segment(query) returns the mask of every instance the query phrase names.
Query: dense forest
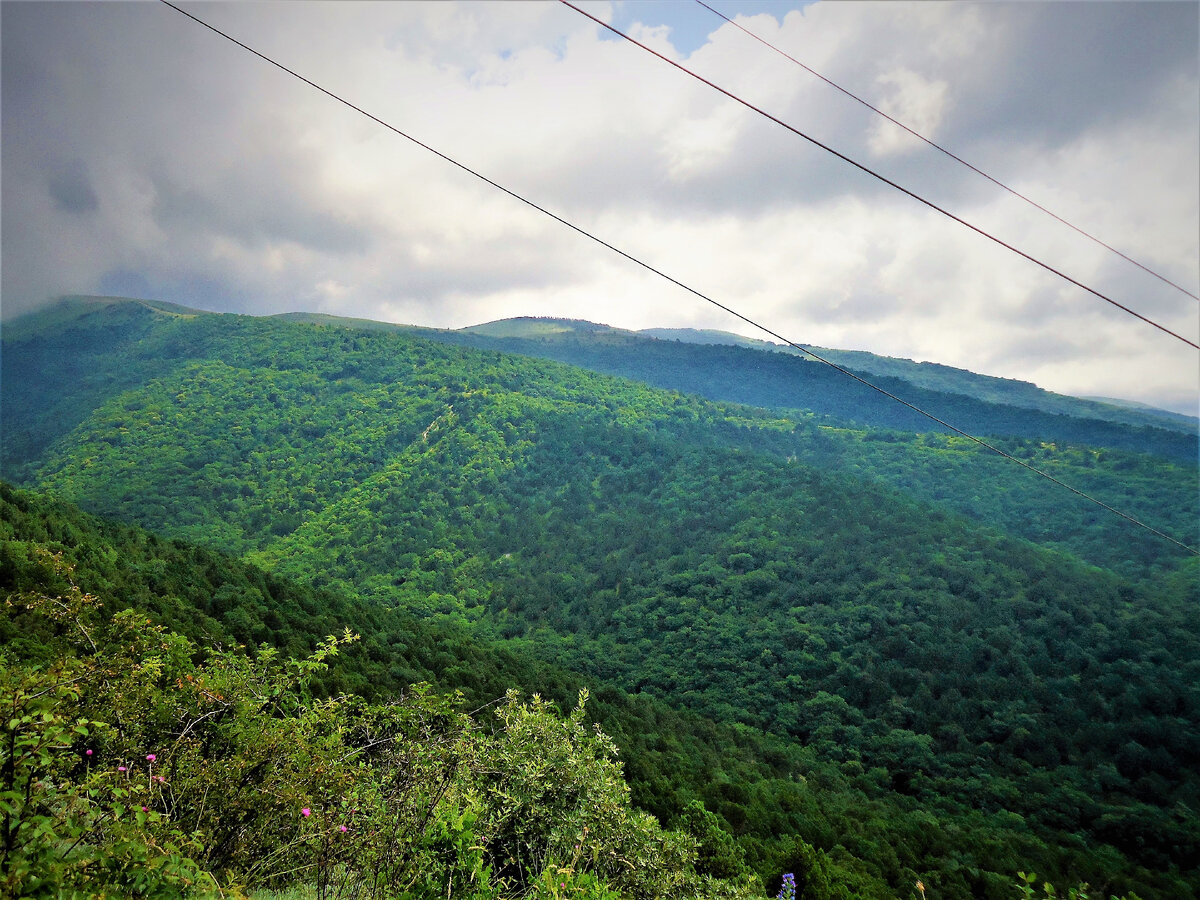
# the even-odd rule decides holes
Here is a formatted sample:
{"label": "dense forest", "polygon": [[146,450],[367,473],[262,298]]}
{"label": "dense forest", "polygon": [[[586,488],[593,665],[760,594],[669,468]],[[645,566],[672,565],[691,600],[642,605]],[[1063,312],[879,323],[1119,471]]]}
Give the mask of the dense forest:
{"label": "dense forest", "polygon": [[[933,421],[837,371],[790,348],[767,350],[761,347],[714,344],[699,346],[690,341],[648,339],[643,335],[578,322],[556,323],[551,331],[537,328],[542,320],[513,320],[451,332],[422,332],[435,339],[561,361],[604,373],[633,378],[651,385],[697,394],[709,399],[776,408],[806,409],[840,423],[920,431],[946,431]],[[1190,462],[1197,456],[1195,421],[1164,413],[1158,416],[1052,394],[1025,383],[977,376],[965,371],[888,359],[864,353],[845,353],[820,349],[819,355],[846,368],[878,386],[972,434],[1032,438],[1053,442],[1070,442],[1155,453]]]}
{"label": "dense forest", "polygon": [[[360,637],[346,629],[321,641],[305,656],[287,658],[266,642],[253,650],[196,643],[147,617],[140,607],[122,609],[81,587],[111,574],[122,587],[146,588],[132,565],[174,563],[172,576],[225,591],[283,585],[233,564],[203,569],[189,548],[125,530],[115,540],[132,554],[106,566],[92,555],[112,547],[115,533],[6,490],[0,581],[6,599],[0,681],[6,721],[1,776],[0,891],[7,897],[244,896],[242,889],[307,884],[324,897],[651,897],[686,893],[699,897],[760,897],[763,888],[715,817],[693,802],[670,832],[632,803],[613,741],[591,724],[585,689],[565,717],[536,695],[526,700],[512,689],[468,715],[461,710],[463,694],[432,694],[426,686],[395,683],[386,698],[371,703],[365,692],[329,694],[318,682]],[[23,537],[66,536],[62,550]],[[817,877],[825,856],[807,847]],[[313,594],[282,587],[282,593],[314,600]]]}
{"label": "dense forest", "polygon": [[[1195,558],[966,441],[911,422],[883,420],[848,394],[831,391],[817,365],[752,349],[675,344],[625,357],[628,379],[400,330],[201,314],[162,304],[73,300],[4,332],[4,477],[38,493],[4,490],[3,590],[66,597],[74,586],[104,599],[106,613],[134,607],[193,647],[263,646],[302,660],[347,628],[362,637],[303,680],[312,697],[356,696],[384,706],[421,681],[470,710],[517,689],[554,700],[552,711],[513,700],[508,708],[569,722],[581,688],[591,691],[586,711],[619,746],[632,803],[693,841],[693,872],[774,891],[782,871],[796,872],[803,896],[913,896],[917,879],[936,897],[1014,897],[1018,869],[1145,898],[1195,896],[1200,888],[1200,641],[1192,621],[1199,573]],[[1009,452],[1191,544],[1199,518],[1194,433],[1014,409],[955,394],[962,424],[993,435]],[[62,631],[11,618],[4,642],[20,665],[44,664]],[[754,394],[707,399],[698,374]],[[61,551],[74,567],[71,582],[46,564],[43,551]],[[640,892],[600,870],[588,871],[620,892]],[[541,873],[513,872],[504,883],[527,886]],[[128,525],[96,521],[65,502]]]}

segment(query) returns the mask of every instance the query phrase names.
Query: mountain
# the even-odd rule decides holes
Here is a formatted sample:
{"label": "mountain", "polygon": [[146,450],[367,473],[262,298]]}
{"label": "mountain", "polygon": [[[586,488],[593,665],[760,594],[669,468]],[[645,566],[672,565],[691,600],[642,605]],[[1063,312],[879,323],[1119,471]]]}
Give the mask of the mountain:
{"label": "mountain", "polygon": [[[352,464],[365,472],[412,436],[392,425],[390,443],[376,433],[346,442],[348,406],[362,404],[352,366],[330,366],[319,360],[289,363],[279,353],[259,352],[245,362],[220,334],[236,324],[266,347],[268,333],[301,334],[281,321],[207,315],[135,301],[98,298],[72,301],[43,313],[50,325],[24,339],[19,329],[6,329],[3,361],[5,418],[2,449],[6,477],[35,484],[35,472],[59,441],[126,390],[162,389],[164,377],[186,380],[193,368],[226,383],[265,365],[293,382],[304,365],[327,374],[279,394],[263,415],[295,440],[315,439],[332,454],[319,468],[331,481],[318,481],[303,504],[290,497],[260,509],[254,525],[287,534],[330,489],[341,447],[372,445],[374,457]],[[772,412],[744,409],[735,414],[775,424],[743,432],[758,442],[772,440],[781,456],[804,456],[810,465],[882,482],[911,496],[1134,576],[1160,565],[1162,540],[1116,519],[959,438],[857,427],[848,419],[778,407]],[[1196,520],[1194,461],[1186,434],[1090,422],[1084,430],[1121,444],[1144,445],[1148,434],[1162,459],[1100,445],[1068,444],[1042,436],[1000,444],[1019,457],[1188,543]],[[674,385],[701,382],[719,391],[762,395],[766,390],[794,403],[790,389],[816,395],[828,406],[844,388],[825,367],[777,354],[755,354],[735,348],[706,348],[651,341],[645,354],[634,353],[625,336],[601,331],[593,342],[552,345],[572,356],[591,355],[609,363],[647,370]],[[391,326],[366,330],[338,319],[321,339],[330,354],[375,354],[366,364],[382,378],[403,378],[404,366],[386,366],[388,347],[425,347],[431,365],[454,366],[467,350],[437,352],[405,335],[454,344],[475,341],[511,340]],[[403,403],[414,403],[409,429],[423,430],[445,405],[447,391],[462,390],[463,380],[433,373],[440,395],[412,384]],[[583,379],[579,370],[526,365],[505,356],[517,389],[526,371],[551,385],[561,378]],[[219,443],[228,445],[248,424],[227,408],[206,413],[228,428]],[[196,524],[196,536],[211,540],[205,528],[242,530],[215,513]],[[621,381],[589,379],[588,391],[616,396],[630,388]],[[162,476],[195,486],[206,481],[209,469],[184,467],[185,471]],[[130,515],[113,504],[125,494],[137,506],[139,494],[124,489],[104,500],[106,513]],[[166,428],[134,432],[137,440],[174,439]],[[777,365],[790,381],[774,383],[764,377],[763,365]],[[1026,431],[1033,431],[1027,410],[1005,412]],[[154,470],[180,454],[171,446],[150,463]],[[246,459],[236,461],[239,477],[255,481]],[[226,367],[215,366],[209,350],[220,345]],[[113,414],[135,424],[137,411],[113,409]],[[105,455],[130,432],[102,441]],[[332,403],[331,409],[311,403],[317,393]],[[155,528],[162,524],[141,511],[138,518]],[[262,463],[285,464],[286,456],[265,458]],[[195,449],[186,454],[188,464],[203,458]],[[297,426],[320,416],[322,425]],[[405,389],[401,379],[388,392]],[[257,375],[245,384],[261,385]]]}
{"label": "mountain", "polygon": [[[684,363],[667,377],[658,366],[651,375],[621,356],[661,353],[661,348],[646,346],[645,340],[708,346],[733,347],[768,353],[782,353],[808,360],[808,355],[792,347],[722,331],[684,328],[655,328],[632,331],[580,320],[548,317],[527,317],[499,320],[454,330],[422,328],[304,313],[290,313],[277,318],[355,328],[401,330],[429,337],[560,360],[606,373],[628,375],[658,386],[687,390],[691,387],[711,399],[728,399],[760,405],[812,408],[814,390],[788,396],[779,391],[761,396],[726,396],[716,376],[707,382],[689,383],[690,360],[686,354],[676,357]],[[1145,440],[1148,428],[1178,432],[1188,438],[1161,452],[1176,452],[1185,460],[1195,449],[1200,419],[1134,402],[1103,398],[1077,398],[1046,391],[1028,382],[979,374],[935,363],[885,357],[864,351],[840,350],[813,345],[808,348],[820,356],[869,379],[913,397],[924,399],[950,395],[938,405],[954,404],[956,396],[983,402],[995,418],[982,422],[981,433],[1014,433],[1009,407],[1078,420],[1132,426],[1142,437],[1136,446],[1153,451],[1154,444]],[[848,417],[863,424],[890,425],[896,420],[897,411],[864,392],[866,401]],[[1062,425],[1062,419],[1038,417],[1019,426],[1022,434]],[[904,420],[919,431],[938,427],[920,416]],[[752,371],[765,365],[752,356],[743,358],[739,368]],[[1087,435],[1093,445],[1107,440],[1104,432],[1092,432]],[[701,368],[722,357],[698,356]],[[1115,438],[1120,446],[1135,446],[1128,436]],[[586,351],[572,345],[592,342]],[[508,342],[497,345],[488,338]]]}
{"label": "mountain", "polygon": [[[853,423],[850,416],[780,404],[736,405],[464,342],[536,339],[187,313],[129,302],[93,301],[4,337],[4,475],[87,510],[230,553],[273,575],[455,631],[727,730],[720,732],[770,765],[774,746],[800,747],[812,762],[794,808],[860,792],[863,812],[755,821],[774,787],[749,769],[735,777],[722,766],[694,791],[762,861],[764,827],[822,850],[846,870],[860,866],[894,895],[922,877],[945,897],[1009,897],[1014,867],[1031,867],[1149,897],[1196,896],[1200,649],[1192,623],[1197,572],[1194,556],[957,437]],[[1005,449],[1189,542],[1197,520],[1196,467],[1174,459],[1172,432],[1089,420],[1081,427],[1111,444],[1006,437]],[[608,359],[649,347],[630,363],[675,379],[754,360],[738,377],[748,391],[765,365],[800,382],[825,368],[775,353],[649,340],[597,328],[565,345],[561,323],[541,323],[539,341]],[[630,763],[648,798],[687,795],[635,758]],[[646,740],[646,754],[671,746],[671,723]],[[1008,411],[1030,431],[1045,413]],[[1141,439],[1155,453],[1111,446]]]}
{"label": "mountain", "polygon": [[[433,339],[554,360],[716,400],[777,409],[801,409],[829,417],[834,423],[922,432],[953,433],[926,416],[837,371],[790,349],[742,338],[722,343],[709,331],[701,341],[661,340],[633,332],[566,320],[517,319],[457,331],[425,333]],[[1200,452],[1196,421],[1168,413],[1154,414],[1051,394],[1026,383],[982,376],[943,366],[884,358],[859,351],[816,351],[873,384],[957,428],[977,436],[1034,438],[1154,453],[1191,464]]]}
{"label": "mountain", "polygon": [[[811,345],[806,348],[838,365],[867,375],[896,377],[922,388],[967,396],[979,400],[1078,418],[1170,429],[1194,435],[1200,427],[1200,419],[1140,403],[1097,397],[1077,398],[1046,391],[1028,382],[979,374],[935,363],[881,356],[864,351],[841,350]],[[672,340],[688,343],[727,345],[805,356],[802,352],[790,346],[752,339],[719,330],[660,329],[644,329],[637,334],[662,340]]]}

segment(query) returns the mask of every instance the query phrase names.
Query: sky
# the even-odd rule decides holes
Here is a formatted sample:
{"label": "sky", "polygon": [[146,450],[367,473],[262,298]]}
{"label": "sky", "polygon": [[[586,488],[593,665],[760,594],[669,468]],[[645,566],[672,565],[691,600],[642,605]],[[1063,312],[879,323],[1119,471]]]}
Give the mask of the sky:
{"label": "sky", "polygon": [[[797,343],[939,362],[1075,395],[1117,397],[1197,415],[1200,375],[1197,351],[919,204],[555,2],[301,3],[183,3],[184,8],[451,158]],[[296,80],[158,2],[4,2],[0,7],[0,312],[5,320],[69,294],[111,294],[165,300],[218,311],[264,314],[301,310],[451,329],[521,315],[579,318],[624,328],[695,327],[764,335]],[[707,2],[743,27],[1044,206],[1192,292],[1200,293],[1200,6],[1194,2]],[[578,4],[752,104],[1192,341],[1200,340],[1200,302],[1154,278],[917,140],[692,0]]]}

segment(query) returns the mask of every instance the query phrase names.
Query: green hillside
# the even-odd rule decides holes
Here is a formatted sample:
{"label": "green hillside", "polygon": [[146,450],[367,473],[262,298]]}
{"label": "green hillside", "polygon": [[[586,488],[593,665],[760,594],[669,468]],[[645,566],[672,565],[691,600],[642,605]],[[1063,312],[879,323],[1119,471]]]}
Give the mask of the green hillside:
{"label": "green hillside", "polygon": [[[679,895],[732,898],[762,896],[762,883],[744,863],[745,851],[696,800],[676,802],[671,832],[633,805],[616,747],[592,722],[596,717],[632,732],[627,745],[638,755],[658,727],[672,735],[671,789],[689,791],[715,763],[751,782],[776,782],[797,791],[757,757],[731,749],[718,729],[608,689],[592,700],[577,678],[453,631],[285,581],[206,549],[93,519],[68,506],[0,485],[0,699],[6,711],[0,747],[0,894],[6,897],[241,897],[249,889],[310,885],[322,896],[377,898],[439,894],[490,900],[571,895],[604,898]],[[886,888],[808,845],[774,839],[769,865],[802,863],[800,881],[829,892],[835,882],[880,897]],[[551,686],[565,714],[538,697],[523,700],[514,687],[525,681]],[[776,759],[796,767],[800,756],[781,750]],[[641,768],[652,768],[662,754],[646,753]],[[260,639],[248,649],[231,641]]]}
{"label": "green hillside", "polygon": [[[844,884],[859,870],[863,896],[907,893],[918,876],[946,897],[1010,896],[1013,871],[1024,866],[1149,897],[1195,897],[1198,884],[1200,775],[1200,647],[1192,623],[1198,569],[1188,554],[955,437],[853,425],[848,416],[714,402],[549,361],[445,343],[399,330],[188,313],[119,301],[87,304],[4,336],[4,476],[96,512],[233,554],[359,606],[353,615],[417,617],[433,633],[504,647],[523,663],[492,669],[480,686],[568,671],[651,717],[609,729],[634,740],[629,769],[635,799],[669,819],[687,798],[700,799],[738,839],[761,875],[788,857],[790,839],[827,853]],[[1186,436],[1094,422],[1079,427],[1109,443],[1006,437],[1006,449],[1190,542],[1198,516],[1195,465],[1179,461]],[[726,762],[689,781],[672,773],[681,734],[704,730],[753,761],[738,769]],[[424,672],[469,686],[472,666],[452,648],[438,664],[397,662],[397,681]],[[274,639],[283,620],[255,600],[222,629]],[[715,370],[750,350],[679,346]],[[678,378],[680,358],[646,352],[634,362]],[[600,333],[584,347],[631,351],[623,336]],[[802,382],[813,365],[772,354]],[[788,773],[803,775],[813,795],[782,789]],[[1112,445],[1122,436],[1152,444],[1153,454]],[[1005,413],[1035,431],[1040,412]]]}
{"label": "green hillside", "polygon": [[[743,856],[769,885],[784,871],[795,872],[802,898],[903,897],[917,877],[944,896],[1012,896],[1015,869],[1034,868],[1051,879],[1121,878],[1082,847],[1043,845],[1023,819],[1005,810],[937,809],[925,800],[894,794],[881,785],[877,772],[823,758],[813,749],[742,726],[717,725],[649,698],[601,686],[590,699],[587,712],[617,741],[635,802],[699,840],[699,873],[730,878]],[[94,639],[104,640],[103,618],[129,608],[207,648],[247,642],[264,661],[268,646],[301,658],[313,652],[326,634],[350,627],[363,639],[333,659],[329,672],[311,672],[305,683],[318,698],[349,689],[377,702],[408,694],[413,681],[428,681],[462,696],[456,705],[480,714],[513,686],[549,695],[566,711],[588,681],[537,660],[522,650],[483,641],[451,626],[425,623],[396,608],[387,610],[279,578],[205,548],[94,519],[64,504],[0,485],[0,596],[8,599],[0,625],[5,673],[12,659],[32,661],[60,655],[66,631],[41,614],[21,613],[31,596],[61,596],[84,591],[103,602],[89,628]],[[1179,889],[1159,873],[1141,872],[1127,876],[1141,888]],[[169,723],[150,724],[158,733],[137,736],[159,749],[173,743]],[[143,714],[161,700],[142,686],[138,694]],[[716,811],[708,824],[694,812],[697,801]],[[737,834],[736,850],[721,837],[723,828]],[[46,553],[61,553],[60,565],[48,564]],[[189,814],[175,802],[176,816]]]}
{"label": "green hillside", "polygon": [[[5,477],[32,485],[62,466],[78,468],[94,457],[128,466],[133,456],[119,448],[136,444],[147,458],[128,484],[114,469],[66,494],[81,501],[90,491],[100,511],[158,527],[187,528],[195,516],[198,538],[208,523],[218,526],[225,546],[242,550],[262,543],[257,537],[237,546],[234,536],[245,531],[286,533],[338,492],[404,448],[469,386],[549,397],[581,392],[624,407],[634,397],[649,398],[625,419],[662,418],[665,427],[699,421],[700,441],[729,434],[824,469],[881,481],[911,496],[1136,577],[1175,559],[1154,536],[1141,532],[959,438],[848,426],[800,411],[733,410],[734,429],[707,427],[725,415],[718,407],[557,366],[441,347],[399,332],[303,328],[274,321],[211,315],[194,318],[167,315],[137,302],[110,301],[60,326],[58,317],[31,338],[5,339],[3,460]],[[1196,539],[1195,466],[1101,446],[1056,444],[1040,439],[1001,441],[1007,450],[1189,544]],[[181,446],[167,424],[196,416],[212,423],[207,433],[194,436],[206,449]],[[146,403],[169,404],[170,418],[141,429]],[[304,473],[286,462],[301,444],[312,450],[314,470]],[[255,516],[226,515],[225,508],[247,503],[253,485]],[[217,491],[227,494],[215,504],[194,504],[189,498]],[[690,368],[719,371],[718,361],[694,359]],[[176,518],[160,514],[164,504],[186,502]],[[240,483],[223,489],[208,476],[215,473]],[[761,381],[751,368],[738,378],[746,386]],[[156,498],[158,483],[183,499]],[[101,444],[79,456],[80,442]],[[1125,428],[1122,437],[1139,443],[1138,435]],[[217,456],[224,459],[230,471],[218,471]],[[89,417],[87,429],[66,438]],[[799,362],[774,354],[787,367]],[[253,424],[265,440],[245,430]]]}

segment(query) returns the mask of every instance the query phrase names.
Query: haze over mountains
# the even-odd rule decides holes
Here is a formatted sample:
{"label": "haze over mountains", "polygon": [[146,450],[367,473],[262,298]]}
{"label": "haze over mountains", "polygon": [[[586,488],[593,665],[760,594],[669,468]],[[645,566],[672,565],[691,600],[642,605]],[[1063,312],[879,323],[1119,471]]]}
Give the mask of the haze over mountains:
{"label": "haze over mountains", "polygon": [[[645,335],[577,321],[517,319],[451,332],[302,314],[262,318],[215,314],[149,301],[76,297],[5,327],[3,353],[3,478],[38,494],[11,505],[70,520],[70,506],[197,545],[341,601],[330,607],[362,623],[407,615],[422,625],[380,624],[367,658],[376,672],[428,672],[454,686],[489,684],[463,649],[404,663],[411,633],[455,633],[612,693],[614,708],[639,709],[626,768],[637,799],[669,823],[697,798],[728,828],[763,877],[780,864],[821,868],[798,847],[820,850],[842,895],[898,896],[922,876],[945,897],[1008,897],[1018,867],[1159,898],[1196,896],[1200,849],[1200,643],[1194,627],[1196,557],[816,363],[776,349],[718,343],[716,334]],[[1200,514],[1195,420],[1042,393],[1034,387],[940,367],[847,353],[841,358],[894,392],[1192,547]],[[299,625],[292,601],[232,588],[211,604],[180,588],[162,610],[196,604],[238,640],[284,642]],[[121,553],[82,525],[38,526],[112,566]],[[708,734],[713,771],[675,774],[670,761],[698,734]],[[327,618],[318,600],[293,601]]]}

